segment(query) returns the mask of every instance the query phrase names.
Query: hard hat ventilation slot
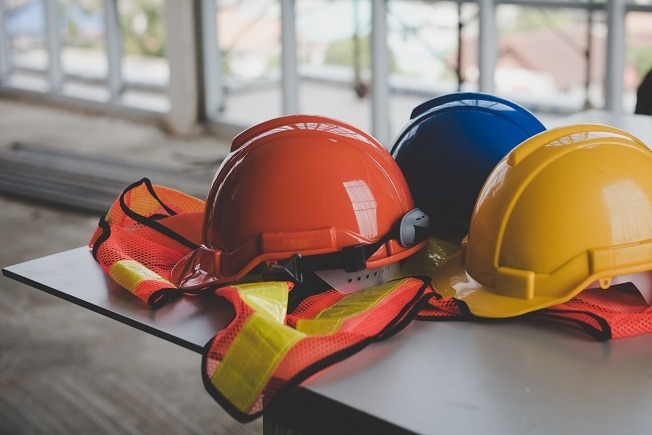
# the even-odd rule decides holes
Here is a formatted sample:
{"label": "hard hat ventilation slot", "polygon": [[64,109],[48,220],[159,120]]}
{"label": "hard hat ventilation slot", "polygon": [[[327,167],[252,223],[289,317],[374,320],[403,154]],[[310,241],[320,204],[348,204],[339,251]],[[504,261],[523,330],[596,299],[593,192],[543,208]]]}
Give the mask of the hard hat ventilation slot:
{"label": "hard hat ventilation slot", "polygon": [[363,280],[368,280],[371,278],[378,277],[379,275],[391,270],[391,265],[389,266],[383,267],[375,269],[374,270],[372,274],[371,270],[365,270],[370,273],[364,274],[364,278],[362,275],[357,276],[353,278],[348,278],[347,281],[349,283],[353,283],[354,281],[359,282]]}
{"label": "hard hat ventilation slot", "polygon": [[400,267],[398,262],[373,269],[367,269],[355,272],[346,272],[342,270],[333,270],[315,271],[314,273],[327,283],[334,289],[340,292],[346,294],[384,283],[393,278],[398,272]]}

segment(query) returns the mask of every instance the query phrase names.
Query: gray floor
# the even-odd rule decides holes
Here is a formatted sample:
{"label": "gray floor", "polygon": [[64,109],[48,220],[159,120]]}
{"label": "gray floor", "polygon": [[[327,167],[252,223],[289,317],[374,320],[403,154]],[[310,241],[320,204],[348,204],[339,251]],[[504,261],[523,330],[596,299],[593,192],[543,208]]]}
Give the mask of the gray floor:
{"label": "gray floor", "polygon": [[[2,276],[0,280],[0,434],[247,434],[262,433],[262,420],[243,425],[233,421],[208,395],[201,384],[199,355],[9,279]],[[14,141],[27,141],[113,156],[122,155],[126,158],[144,158],[162,165],[193,165],[197,157],[216,160],[226,152],[228,144],[213,137],[201,136],[187,140],[167,138],[156,126],[136,124],[123,120],[34,106],[20,102],[0,100],[0,148]],[[86,244],[100,216],[0,194],[0,266],[6,266]],[[125,180],[125,185],[140,178],[143,174],[134,174],[134,180]]]}

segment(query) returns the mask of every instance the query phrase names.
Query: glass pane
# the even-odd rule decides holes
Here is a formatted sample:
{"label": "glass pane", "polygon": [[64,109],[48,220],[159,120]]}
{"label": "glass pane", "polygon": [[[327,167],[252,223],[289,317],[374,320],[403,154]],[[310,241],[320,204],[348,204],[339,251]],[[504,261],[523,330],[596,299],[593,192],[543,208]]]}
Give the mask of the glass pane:
{"label": "glass pane", "polygon": [[[391,130],[394,137],[408,121],[411,111],[419,104],[435,96],[460,90],[477,89],[477,5],[470,3],[461,4],[443,1],[437,2],[407,1],[391,1],[388,16],[391,82]],[[458,57],[460,42],[460,24],[462,29],[462,58]]]}
{"label": "glass pane", "polygon": [[[624,111],[633,112],[635,108],[637,100],[637,90],[646,74],[652,71],[652,10],[649,12],[629,12],[626,16],[626,42],[627,48],[626,57],[625,80],[625,92],[623,104]],[[642,99],[652,100],[652,90],[647,92],[641,89],[641,95]]]}
{"label": "glass pane", "polygon": [[248,125],[260,122],[280,115],[282,111],[280,80],[281,62],[281,38],[280,5],[278,0],[217,0],[217,35],[218,47],[222,60],[221,71],[224,82],[225,99],[221,114],[225,120]]}
{"label": "glass pane", "polygon": [[303,1],[297,3],[297,54],[301,79],[299,92],[301,110],[306,113],[313,113],[340,119],[366,131],[371,129],[371,105],[369,93],[371,75],[370,70],[370,62],[371,9],[369,0],[339,0],[327,2]]}
{"label": "glass pane", "polygon": [[48,58],[45,46],[45,6],[43,0],[3,0],[5,4],[5,29],[6,33],[9,63],[13,68],[23,72],[28,71],[46,71],[48,63]]}
{"label": "glass pane", "polygon": [[527,7],[512,5],[499,5],[497,9],[498,53],[496,75],[496,92],[532,107],[557,113],[573,112],[588,107],[602,107],[604,103],[603,83],[605,70],[604,65],[606,53],[606,31],[604,13],[592,13],[585,9]]}
{"label": "glass pane", "polygon": [[92,81],[105,80],[107,73],[107,64],[105,48],[105,42],[104,15],[102,5],[102,0],[87,0],[81,1],[61,0],[60,7],[62,30],[62,44],[61,61],[64,74],[86,81]]}
{"label": "glass pane", "polygon": [[169,81],[169,64],[165,56],[166,38],[165,0],[124,0],[118,2],[123,54],[122,61],[122,68],[123,78],[127,86],[143,89],[150,89],[165,88]]}

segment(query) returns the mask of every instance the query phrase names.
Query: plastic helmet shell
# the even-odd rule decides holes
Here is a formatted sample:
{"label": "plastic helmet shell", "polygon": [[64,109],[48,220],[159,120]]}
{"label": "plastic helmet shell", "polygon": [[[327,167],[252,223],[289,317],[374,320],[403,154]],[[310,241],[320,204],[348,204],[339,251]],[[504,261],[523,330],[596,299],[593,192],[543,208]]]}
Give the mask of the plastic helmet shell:
{"label": "plastic helmet shell", "polygon": [[609,286],[613,277],[652,270],[652,151],[637,138],[619,129],[600,125],[573,125],[546,131],[524,142],[508,154],[491,173],[480,194],[473,213],[468,238],[462,244],[462,250],[433,272],[433,284],[437,292],[462,300],[473,314],[483,317],[509,317],[552,306],[567,301],[595,281],[605,288]]}
{"label": "plastic helmet shell", "polygon": [[431,235],[448,240],[458,242],[467,234],[473,206],[485,180],[498,161],[517,145],[545,128],[537,118],[521,106],[507,100],[483,93],[452,93],[429,100],[414,109],[409,122],[398,135],[391,152],[405,176],[417,206],[431,217]]}
{"label": "plastic helmet shell", "polygon": [[[271,120],[257,125],[243,132],[234,139],[231,152],[217,172],[206,202],[201,247],[177,264],[172,273],[172,281],[181,289],[195,289],[240,279],[258,265],[288,259],[298,254],[307,256],[337,252],[348,246],[378,242],[405,215],[413,208],[413,202],[403,175],[391,156],[374,138],[343,122],[319,116],[293,115]],[[372,268],[398,261],[419,249],[424,243],[406,248],[391,239],[367,259],[366,266]]]}

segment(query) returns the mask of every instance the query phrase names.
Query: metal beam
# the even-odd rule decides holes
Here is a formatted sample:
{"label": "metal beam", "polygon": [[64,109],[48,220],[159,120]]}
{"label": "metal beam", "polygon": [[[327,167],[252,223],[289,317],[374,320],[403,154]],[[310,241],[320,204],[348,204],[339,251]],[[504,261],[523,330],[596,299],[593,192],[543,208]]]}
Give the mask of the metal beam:
{"label": "metal beam", "polygon": [[390,146],[389,107],[389,52],[387,38],[387,0],[372,0],[372,20],[371,43],[372,78],[371,88],[372,104],[372,134],[378,141],[386,147]]}
{"label": "metal beam", "polygon": [[110,101],[114,102],[119,99],[124,90],[124,83],[122,75],[122,42],[121,38],[119,16],[117,6],[117,0],[103,0],[105,32],[107,63],[108,67],[107,76],[107,85]]}
{"label": "metal beam", "polygon": [[479,55],[479,91],[493,94],[495,87],[495,75],[497,51],[496,36],[497,31],[496,26],[496,4],[495,0],[478,0],[479,12],[479,45],[478,49]]}
{"label": "metal beam", "polygon": [[605,87],[605,108],[610,111],[617,112],[622,112],[622,104],[624,68],[625,60],[624,56],[625,48],[625,16],[626,0],[609,0],[606,9],[608,31],[606,64]]}
{"label": "metal beam", "polygon": [[59,31],[59,6],[57,0],[45,0],[45,26],[46,32],[45,36],[46,40],[48,56],[48,77],[51,93],[60,93],[63,83],[63,75],[61,65],[61,39]]}
{"label": "metal beam", "polygon": [[299,79],[297,66],[296,43],[296,21],[295,0],[281,0],[281,39],[282,61],[282,110],[283,114],[293,114],[299,112],[298,95],[298,87]]}

